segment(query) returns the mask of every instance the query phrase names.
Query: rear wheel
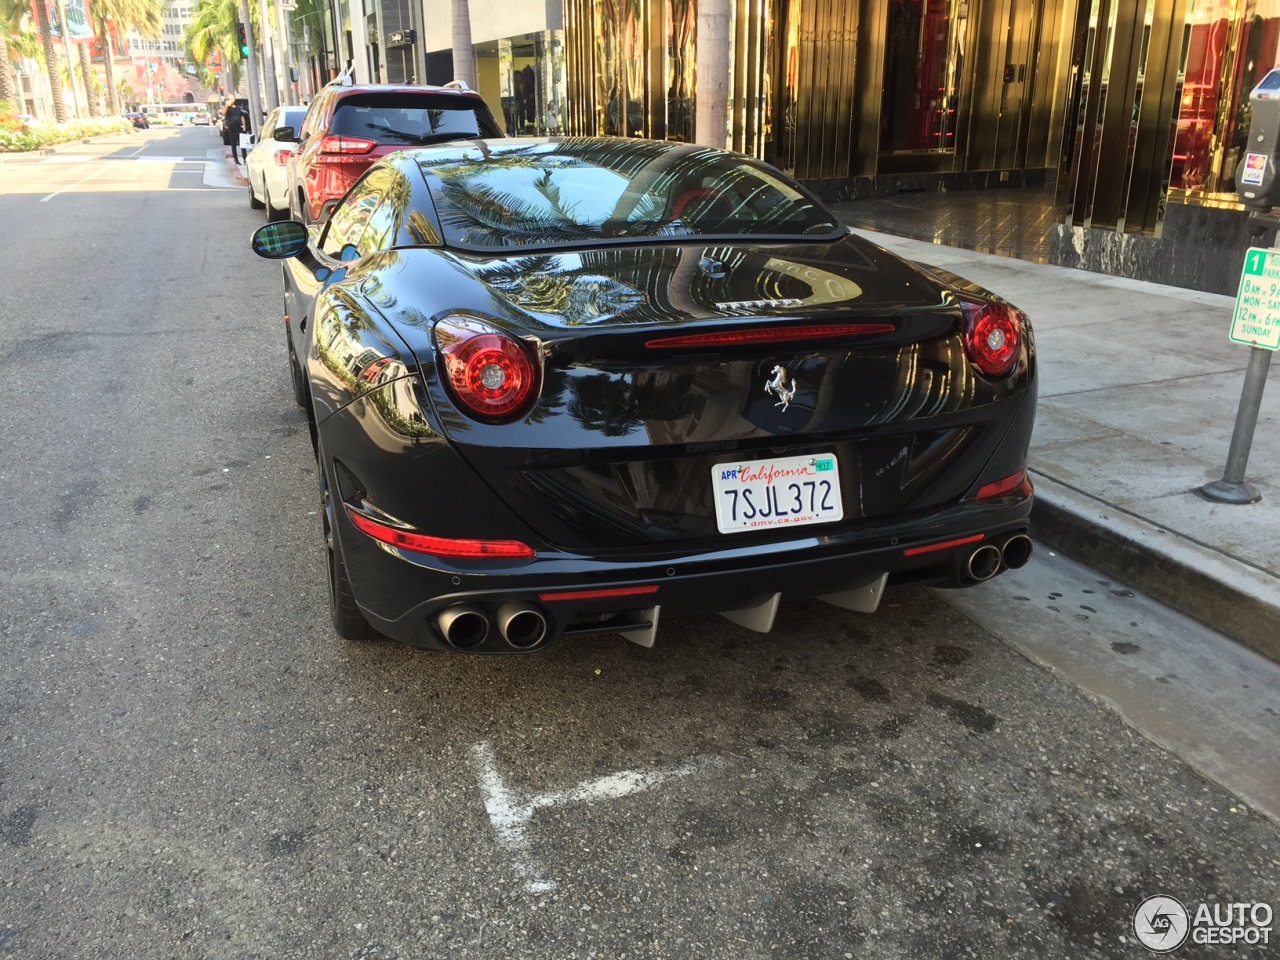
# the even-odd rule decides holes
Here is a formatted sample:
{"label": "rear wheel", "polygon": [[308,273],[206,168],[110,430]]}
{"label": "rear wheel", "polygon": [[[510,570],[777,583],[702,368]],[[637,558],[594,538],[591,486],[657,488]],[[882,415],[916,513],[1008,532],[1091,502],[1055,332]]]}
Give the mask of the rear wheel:
{"label": "rear wheel", "polygon": [[248,186],[249,204],[251,208],[256,210],[264,208],[264,202],[257,197],[253,187],[252,176],[248,176]]}
{"label": "rear wheel", "polygon": [[326,545],[331,618],[335,630],[342,639],[356,644],[373,640],[377,635],[358,608],[347,573],[344,558],[334,529],[336,505],[330,491],[321,456],[318,460],[318,471],[322,505],[323,529]]}

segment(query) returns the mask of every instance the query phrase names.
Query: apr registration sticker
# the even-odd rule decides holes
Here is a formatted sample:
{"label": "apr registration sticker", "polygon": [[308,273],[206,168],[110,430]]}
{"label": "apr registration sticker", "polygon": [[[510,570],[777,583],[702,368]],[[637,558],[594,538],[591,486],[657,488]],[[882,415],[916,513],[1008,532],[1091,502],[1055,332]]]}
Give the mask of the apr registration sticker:
{"label": "apr registration sticker", "polygon": [[1247,153],[1244,166],[1240,179],[1243,184],[1256,185],[1262,185],[1266,170],[1267,156],[1263,154]]}

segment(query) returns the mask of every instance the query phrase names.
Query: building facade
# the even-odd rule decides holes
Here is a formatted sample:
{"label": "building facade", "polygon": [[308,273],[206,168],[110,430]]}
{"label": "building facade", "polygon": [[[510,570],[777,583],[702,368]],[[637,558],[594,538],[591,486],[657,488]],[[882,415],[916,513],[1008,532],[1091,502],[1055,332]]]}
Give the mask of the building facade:
{"label": "building facade", "polygon": [[[1056,221],[1052,260],[1231,293],[1247,237],[1233,179],[1249,129],[1248,91],[1280,60],[1280,0],[732,0],[730,106],[725,122],[731,146],[775,164],[835,200],[913,191],[995,186],[1041,186],[1052,191]],[[691,140],[694,130],[696,0],[565,0],[569,132]]]}
{"label": "building facade", "polygon": [[[1247,235],[1233,180],[1249,128],[1249,91],[1280,59],[1280,0],[732,0],[730,103],[725,122],[730,146],[778,165],[832,201],[919,191],[1011,186],[1039,187],[1054,203],[1052,261],[1232,293]],[[697,0],[470,0],[479,90],[509,133],[623,136],[689,141],[695,136]],[[328,61],[317,72],[320,83],[350,61],[357,81],[446,83],[452,78],[451,0],[330,0],[323,32]]]}

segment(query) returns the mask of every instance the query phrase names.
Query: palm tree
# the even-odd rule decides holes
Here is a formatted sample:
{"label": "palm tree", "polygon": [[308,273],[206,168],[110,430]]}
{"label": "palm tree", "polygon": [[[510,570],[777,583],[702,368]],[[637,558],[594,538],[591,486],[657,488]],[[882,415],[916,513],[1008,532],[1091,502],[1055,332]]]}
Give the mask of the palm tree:
{"label": "palm tree", "polygon": [[[192,18],[187,26],[183,41],[193,60],[202,64],[208,59],[215,49],[219,51],[228,74],[226,83],[228,91],[237,87],[241,57],[236,27],[239,20],[237,0],[199,0],[192,12]],[[251,16],[256,5],[251,4]]]}
{"label": "palm tree", "polygon": [[474,90],[477,86],[475,60],[471,29],[468,0],[452,0],[451,14],[452,22],[452,40],[454,79],[463,81]]}
{"label": "palm tree", "polygon": [[163,24],[163,0],[94,0],[90,7],[94,29],[103,47],[108,111],[112,114],[121,113],[114,71],[112,37],[112,27],[117,33],[136,29],[144,40],[154,40],[160,36]]}
{"label": "palm tree", "polygon": [[[11,72],[10,55],[8,37],[9,33],[17,33],[20,27],[20,22],[30,6],[20,0],[0,0],[0,101],[14,102],[15,89]],[[24,112],[20,108],[15,112]]]}
{"label": "palm tree", "polygon": [[56,121],[63,124],[67,119],[67,112],[63,97],[63,87],[53,41],[49,15],[45,0],[36,0],[34,6],[45,59],[45,71],[48,76]]}
{"label": "palm tree", "polygon": [[[101,117],[101,100],[96,94],[99,88],[93,73],[90,52],[88,43],[81,42],[77,44],[79,55],[81,79],[83,84],[90,117]],[[108,57],[105,64],[109,69],[110,65]]]}

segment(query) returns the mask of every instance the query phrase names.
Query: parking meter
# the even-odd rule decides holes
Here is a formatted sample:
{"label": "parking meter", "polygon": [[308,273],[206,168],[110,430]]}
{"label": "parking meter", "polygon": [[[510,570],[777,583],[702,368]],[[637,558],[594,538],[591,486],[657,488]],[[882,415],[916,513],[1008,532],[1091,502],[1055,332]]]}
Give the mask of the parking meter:
{"label": "parking meter", "polygon": [[1280,178],[1276,164],[1280,156],[1280,67],[1267,73],[1250,94],[1251,122],[1246,151],[1236,171],[1236,187],[1243,203],[1253,209],[1267,211],[1280,204]]}

